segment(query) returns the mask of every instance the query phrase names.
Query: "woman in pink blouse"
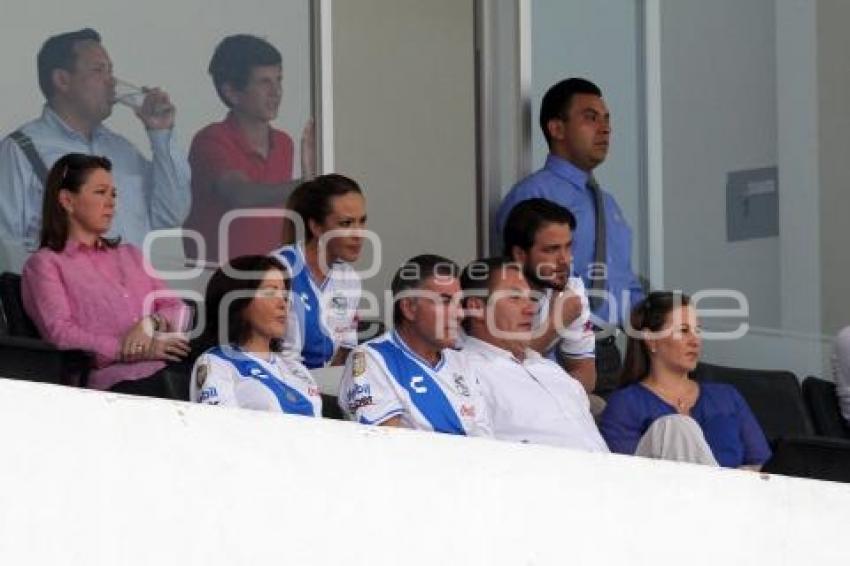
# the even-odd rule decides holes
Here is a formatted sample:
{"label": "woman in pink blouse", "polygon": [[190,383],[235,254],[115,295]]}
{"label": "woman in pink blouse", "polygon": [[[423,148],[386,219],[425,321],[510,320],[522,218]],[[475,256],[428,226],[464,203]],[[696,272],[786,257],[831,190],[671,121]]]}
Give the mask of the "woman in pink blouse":
{"label": "woman in pink blouse", "polygon": [[44,197],[40,249],[27,260],[22,273],[23,305],[44,339],[62,349],[80,349],[93,353],[94,367],[89,376],[89,387],[134,394],[167,397],[169,389],[162,371],[168,361],[178,362],[188,354],[189,346],[181,331],[187,308],[146,266],[139,249],[119,242],[120,238],[107,238],[115,211],[116,190],[111,173],[111,163],[107,158],[80,154],[68,154],[57,160],[48,175]]}

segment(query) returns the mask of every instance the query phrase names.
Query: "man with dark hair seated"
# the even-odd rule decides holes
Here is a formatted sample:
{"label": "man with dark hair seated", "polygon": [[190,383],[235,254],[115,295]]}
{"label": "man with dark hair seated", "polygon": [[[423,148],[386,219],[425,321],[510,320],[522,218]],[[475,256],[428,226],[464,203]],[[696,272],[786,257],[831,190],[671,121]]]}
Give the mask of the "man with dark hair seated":
{"label": "man with dark hair seated", "polygon": [[[197,230],[206,241],[207,257],[198,259],[223,261],[227,258],[219,258],[219,225],[224,214],[233,209],[263,207],[272,209],[268,217],[236,219],[228,230],[228,258],[247,254],[263,254],[279,246],[283,230],[283,219],[278,213],[301,180],[293,181],[294,143],[287,133],[272,126],[271,122],[277,118],[282,98],[282,58],[280,52],[265,39],[245,34],[227,36],[218,44],[208,67],[218,96],[229,110],[224,121],[211,124],[199,131],[193,140],[190,152],[192,171],[193,207],[185,227]],[[308,120],[301,138],[301,170],[303,178],[310,179],[316,174],[313,122]],[[195,258],[198,253],[193,240],[186,238],[185,243],[187,257]]]}
{"label": "man with dark hair seated", "polygon": [[464,328],[467,333],[463,351],[480,384],[489,409],[494,435],[497,439],[560,446],[595,452],[607,452],[607,448],[590,414],[588,396],[580,383],[565,373],[561,367],[530,348],[535,308],[530,287],[519,265],[501,257],[474,261],[465,268],[461,278],[466,312]]}
{"label": "man with dark hair seated", "polygon": [[152,160],[148,160],[126,139],[110,130],[102,123],[111,115],[114,103],[128,100],[115,94],[117,81],[113,74],[112,63],[97,31],[88,28],[52,36],[42,46],[37,57],[39,86],[46,100],[42,116],[24,125],[0,143],[0,233],[0,237],[17,243],[30,251],[38,249],[44,189],[48,170],[60,157],[70,153],[101,155],[110,159],[116,186],[120,189],[113,226],[107,237],[120,236],[124,242],[141,246],[147,233],[154,229],[178,227],[186,217],[190,207],[189,170],[185,155],[177,150],[173,133],[175,110],[166,93],[156,88],[143,90],[132,104],[149,137]]}
{"label": "man with dark hair seated", "polygon": [[421,255],[408,260],[396,273],[391,286],[394,299],[394,330],[355,349],[349,356],[340,386],[339,403],[344,413],[350,418],[364,424],[405,427],[459,435],[491,436],[489,417],[484,400],[462,353],[455,350],[462,313],[460,305],[460,287],[457,276],[458,266],[448,259],[434,255]]}
{"label": "man with dark hair seated", "polygon": [[535,198],[520,202],[508,216],[503,235],[503,255],[521,265],[527,281],[537,293],[538,310],[535,319],[535,335],[529,346],[555,362],[560,362],[569,374],[580,381],[588,393],[592,392],[596,383],[595,340],[588,301],[582,279],[572,275],[572,255],[573,235],[576,225],[575,218],[569,210],[547,199]]}

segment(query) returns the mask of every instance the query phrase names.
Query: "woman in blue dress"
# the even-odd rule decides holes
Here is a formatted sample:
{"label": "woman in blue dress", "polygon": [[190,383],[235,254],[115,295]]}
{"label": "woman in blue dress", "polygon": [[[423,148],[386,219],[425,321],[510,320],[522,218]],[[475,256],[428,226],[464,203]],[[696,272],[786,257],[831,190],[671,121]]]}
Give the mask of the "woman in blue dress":
{"label": "woman in blue dress", "polygon": [[695,381],[689,377],[700,359],[702,339],[696,312],[689,298],[681,293],[653,292],[633,310],[626,355],[620,388],[609,397],[607,406],[600,419],[600,431],[613,452],[739,468],[759,469],[771,455],[765,436],[746,402],[734,387],[727,384]]}

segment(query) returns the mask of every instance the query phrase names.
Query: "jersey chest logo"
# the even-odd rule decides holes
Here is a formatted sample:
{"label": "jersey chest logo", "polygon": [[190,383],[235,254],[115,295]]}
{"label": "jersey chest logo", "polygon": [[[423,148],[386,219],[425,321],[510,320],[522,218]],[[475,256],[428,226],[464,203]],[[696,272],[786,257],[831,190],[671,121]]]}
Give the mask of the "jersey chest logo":
{"label": "jersey chest logo", "polygon": [[411,389],[418,394],[422,394],[427,393],[428,390],[426,386],[421,385],[424,381],[424,377],[420,376],[415,376],[410,379],[409,385]]}
{"label": "jersey chest logo", "polygon": [[310,306],[309,299],[309,295],[306,293],[302,293],[299,295],[303,305],[306,310],[312,310],[312,307]]}
{"label": "jersey chest logo", "polygon": [[462,396],[469,397],[471,396],[470,390],[463,375],[457,373],[453,374],[453,379],[457,393]]}
{"label": "jersey chest logo", "polygon": [[341,317],[346,315],[347,309],[348,304],[346,298],[341,294],[335,294],[331,299],[331,306],[334,314]]}

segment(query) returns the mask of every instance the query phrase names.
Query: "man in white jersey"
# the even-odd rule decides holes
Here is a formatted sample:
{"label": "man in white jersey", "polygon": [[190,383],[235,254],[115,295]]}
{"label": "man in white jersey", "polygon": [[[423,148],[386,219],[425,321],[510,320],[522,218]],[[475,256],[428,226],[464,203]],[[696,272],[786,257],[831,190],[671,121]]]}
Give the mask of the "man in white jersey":
{"label": "man in white jersey", "polygon": [[532,292],[520,266],[503,258],[493,258],[472,262],[464,271],[461,280],[467,317],[463,323],[467,333],[463,350],[479,382],[490,412],[493,434],[497,439],[559,446],[594,452],[608,452],[607,447],[591,416],[587,394],[579,382],[571,377],[557,364],[530,348],[535,308]]}
{"label": "man in white jersey", "polygon": [[593,391],[596,383],[595,340],[588,299],[582,279],[571,275],[573,233],[576,226],[576,219],[569,210],[547,199],[536,198],[522,201],[513,208],[506,221],[503,236],[503,254],[521,265],[527,280],[537,295],[539,309],[535,318],[535,332],[530,347],[549,358],[560,363],[569,374],[580,381],[588,393]]}
{"label": "man in white jersey", "polygon": [[340,385],[339,404],[346,416],[363,424],[405,427],[458,435],[491,436],[489,416],[484,400],[462,354],[455,350],[462,313],[460,306],[460,290],[457,265],[445,258],[433,255],[421,255],[408,260],[397,272],[392,283],[394,302],[394,330],[356,348],[349,356]]}

